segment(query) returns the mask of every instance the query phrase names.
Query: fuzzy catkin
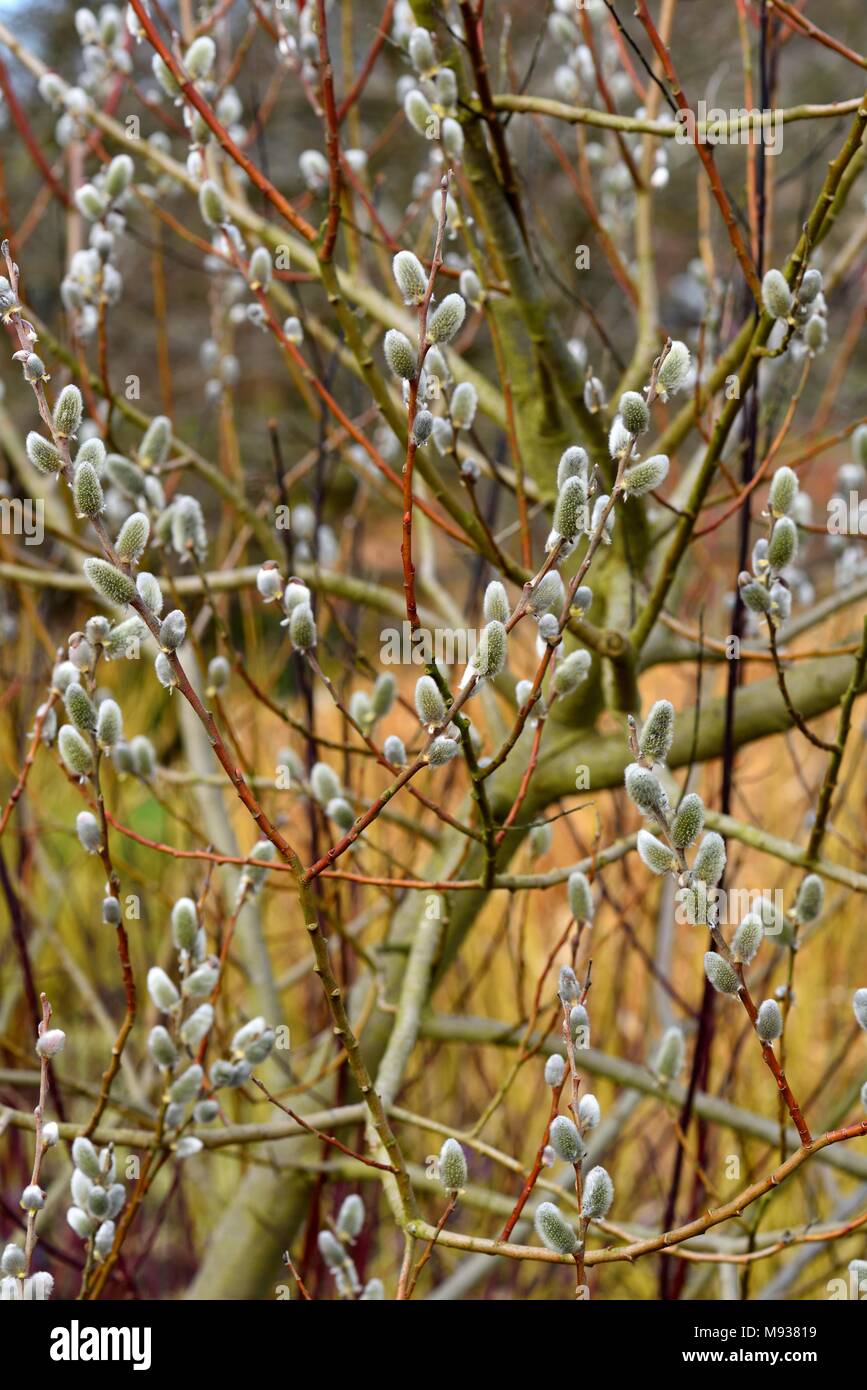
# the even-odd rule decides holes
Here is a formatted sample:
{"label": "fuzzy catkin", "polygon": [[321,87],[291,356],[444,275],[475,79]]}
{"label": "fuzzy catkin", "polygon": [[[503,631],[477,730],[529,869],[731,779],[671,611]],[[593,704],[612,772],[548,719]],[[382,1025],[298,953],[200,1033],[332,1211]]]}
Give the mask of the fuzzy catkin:
{"label": "fuzzy catkin", "polygon": [[558,491],[563,485],[568,477],[581,477],[585,482],[589,465],[589,458],[585,449],[580,446],[571,446],[564,451],[559,461],[557,473],[557,483]]}
{"label": "fuzzy catkin", "polygon": [[508,641],[508,637],[503,621],[491,620],[483,630],[472,662],[474,668],[482,678],[492,679],[502,672],[506,664]]}
{"label": "fuzzy catkin", "polygon": [[798,534],[796,525],[788,516],[782,516],[776,522],[769,543],[767,557],[770,568],[775,571],[780,571],[792,562],[797,553],[798,541]]}
{"label": "fuzzy catkin", "polygon": [[630,435],[636,436],[646,431],[650,424],[650,414],[644,397],[637,392],[629,391],[623,394],[620,399],[618,409],[624,426]]}
{"label": "fuzzy catkin", "polygon": [[725,868],[726,862],[725,842],[717,832],[711,831],[705,834],[700,845],[693,863],[693,876],[707,885],[714,886],[719,883]]}
{"label": "fuzzy catkin", "polygon": [[414,380],[417,373],[416,354],[408,338],[398,330],[392,329],[385,334],[383,348],[386,361],[391,371],[397,376],[408,381]]}
{"label": "fuzzy catkin", "polygon": [[488,585],[484,596],[483,609],[486,621],[495,620],[503,624],[508,620],[510,610],[506,591],[502,583],[493,579]]}
{"label": "fuzzy catkin", "polygon": [[107,698],[100,703],[97,713],[96,736],[98,745],[104,750],[110,750],[123,738],[123,722],[121,710],[118,705],[113,699]]}
{"label": "fuzzy catkin", "polygon": [[639,750],[642,756],[651,761],[663,761],[667,755],[673,742],[675,717],[673,706],[670,701],[663,699],[655,702],[650,709],[639,738]]}
{"label": "fuzzy catkin", "polygon": [[604,1168],[597,1166],[587,1174],[584,1183],[582,1206],[582,1215],[590,1219],[601,1220],[608,1214],[614,1199],[614,1188],[611,1178]]}
{"label": "fuzzy catkin", "polygon": [[425,675],[420,677],[416,685],[415,694],[415,704],[419,719],[423,725],[437,727],[445,721],[446,715],[445,701],[432,677]]}
{"label": "fuzzy catkin", "polygon": [[654,1069],[658,1077],[664,1081],[675,1080],[682,1070],[685,1056],[685,1046],[683,1034],[679,1027],[673,1026],[667,1029],[659,1045],[654,1061]]}
{"label": "fuzzy catkin", "polygon": [[571,541],[583,529],[586,504],[586,494],[583,480],[577,476],[571,476],[565,480],[558,494],[553,517],[553,530],[566,541]]}
{"label": "fuzzy catkin", "polygon": [[94,518],[100,515],[105,507],[104,494],[96,470],[93,465],[85,461],[77,466],[73,486],[73,497],[76,513],[79,518],[87,517]]}
{"label": "fuzzy catkin", "polygon": [[57,399],[53,413],[53,424],[57,435],[66,438],[77,435],[81,423],[83,411],[83,403],[80,390],[74,385],[64,386]]}
{"label": "fuzzy catkin", "polygon": [[657,387],[660,397],[664,401],[681,390],[686,384],[689,377],[691,360],[689,349],[681,340],[674,340],[657,373]]}
{"label": "fuzzy catkin", "polygon": [[743,964],[748,964],[752,962],[759,950],[764,934],[764,927],[760,918],[754,914],[747,914],[738,927],[732,940],[731,949],[734,960]]}
{"label": "fuzzy catkin", "polygon": [[786,319],[791,311],[793,299],[792,293],[783,274],[778,269],[770,269],[765,274],[762,283],[762,301],[766,312],[776,319]]}
{"label": "fuzzy catkin", "polygon": [[566,1069],[564,1057],[557,1053],[553,1053],[546,1060],[544,1070],[544,1080],[547,1085],[553,1087],[559,1086],[563,1081]]}
{"label": "fuzzy catkin", "polygon": [[783,1021],[780,1008],[775,1000],[767,999],[759,1006],[755,1025],[757,1033],[762,1041],[768,1043],[772,1042],[781,1036],[783,1029]]}
{"label": "fuzzy catkin", "polygon": [[439,1153],[438,1168],[439,1179],[445,1191],[450,1194],[460,1191],[466,1184],[468,1176],[467,1162],[461,1145],[453,1138],[449,1137],[444,1142]]}
{"label": "fuzzy catkin", "polygon": [[789,514],[799,493],[799,485],[797,476],[790,467],[780,467],[774,474],[769,492],[769,509],[773,516],[777,518]]}
{"label": "fuzzy catkin", "polygon": [[569,1163],[576,1163],[580,1158],[583,1151],[578,1130],[573,1121],[564,1115],[558,1115],[551,1123],[549,1136],[551,1144],[560,1158]]}
{"label": "fuzzy catkin", "polygon": [[707,951],[704,957],[704,968],[706,977],[716,991],[723,994],[737,995],[742,985],[737,973],[734,969],[723,957],[712,951]]}
{"label": "fuzzy catkin", "polygon": [[804,879],[799,887],[794,910],[799,922],[808,923],[816,919],[822,912],[824,903],[824,888],[821,878],[815,874],[809,874]]}
{"label": "fuzzy catkin", "polygon": [[120,607],[130,603],[137,593],[134,581],[108,562],[96,557],[90,557],[83,562],[84,573],[94,589],[104,598]]}
{"label": "fuzzy catkin", "polygon": [[671,826],[671,839],[676,848],[685,849],[691,846],[697,839],[702,830],[704,821],[704,805],[700,797],[694,793],[689,793],[680,803]]}
{"label": "fuzzy catkin", "polygon": [[317,630],[313,614],[309,605],[305,603],[300,603],[293,609],[289,623],[289,635],[291,643],[296,650],[303,651],[313,650],[317,643]]}
{"label": "fuzzy catkin", "polygon": [[419,304],[424,298],[427,288],[427,279],[420,261],[411,251],[403,250],[395,255],[392,264],[394,279],[406,303],[411,304]]}
{"label": "fuzzy catkin", "polygon": [[82,736],[74,726],[68,724],[61,727],[58,739],[58,748],[62,759],[68,770],[76,776],[81,777],[88,776],[93,770],[93,757],[90,747]]}
{"label": "fuzzy catkin", "polygon": [[578,1246],[578,1240],[574,1231],[557,1207],[552,1202],[543,1202],[536,1209],[534,1220],[535,1230],[547,1248],[552,1251],[567,1255],[574,1254]]}
{"label": "fuzzy catkin", "polygon": [[625,770],[625,787],[630,798],[643,813],[650,817],[665,817],[668,804],[666,795],[661,783],[651,770],[636,763],[632,763]]}
{"label": "fuzzy catkin", "polygon": [[427,328],[427,340],[431,343],[448,343],[457,333],[463,324],[466,310],[465,302],[460,294],[453,293],[446,296],[438,306],[430,318]]}
{"label": "fuzzy catkin", "polygon": [[55,474],[62,468],[62,460],[59,452],[54,444],[44,438],[35,431],[30,431],[26,437],[25,448],[29,460],[37,470],[45,474]]}
{"label": "fuzzy catkin", "polygon": [[675,857],[671,849],[652,834],[643,829],[638,831],[636,847],[642,861],[652,872],[658,875],[663,875],[671,871],[676,865]]}
{"label": "fuzzy catkin", "polygon": [[137,562],[147,546],[150,532],[150,523],[148,518],[143,512],[135,512],[125,521],[117,538],[115,546],[118,555],[121,559],[131,563]]}
{"label": "fuzzy catkin", "polygon": [[474,385],[469,382],[464,382],[456,386],[452,394],[450,405],[450,416],[455,428],[467,430],[471,428],[475,417],[478,403],[478,394]]}
{"label": "fuzzy catkin", "polygon": [[580,871],[574,871],[570,876],[567,883],[567,893],[570,910],[575,920],[579,922],[591,922],[594,916],[595,906],[591,888],[589,881],[584,873]]}

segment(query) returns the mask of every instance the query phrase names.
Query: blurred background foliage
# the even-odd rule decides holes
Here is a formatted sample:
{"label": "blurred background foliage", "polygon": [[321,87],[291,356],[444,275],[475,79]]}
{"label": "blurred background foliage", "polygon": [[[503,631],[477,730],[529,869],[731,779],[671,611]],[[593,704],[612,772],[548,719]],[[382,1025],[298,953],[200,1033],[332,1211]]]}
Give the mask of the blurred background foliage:
{"label": "blurred background foliage", "polygon": [[[108,318],[108,369],[114,387],[139,377],[143,412],[171,414],[177,434],[220,468],[266,516],[280,500],[275,468],[293,505],[308,504],[333,532],[339,553],[328,567],[390,588],[400,609],[399,511],[306,400],[272,340],[247,321],[221,329],[220,351],[238,358],[239,381],[208,399],[199,354],[215,323],[213,280],[200,251],[143,206],[132,207],[119,259],[125,293]],[[55,1069],[67,1119],[87,1114],[125,1003],[112,934],[100,921],[102,866],[81,852],[73,826],[80,803],[50,754],[41,752],[3,843],[0,955],[0,1100],[19,1109],[33,1106],[34,1022],[21,965],[23,940],[36,988],[46,991],[69,1042]],[[702,987],[700,932],[671,925],[671,891],[629,856],[599,875],[597,921],[578,946],[579,975],[592,957],[592,1046],[642,1068],[667,1023],[681,1022],[690,1049]],[[567,336],[588,341],[596,374],[613,384],[633,348],[634,328],[574,189],[531,118],[513,116],[507,125],[539,274]],[[862,897],[830,882],[824,916],[801,950],[786,1069],[819,1129],[851,1116],[867,1070],[848,1001],[867,976]],[[167,696],[144,663],[118,661],[102,672],[131,733],[150,736],[161,770],[151,787],[107,773],[107,803],[142,836],[180,849],[213,842],[250,851],[253,827],[231,794],[183,780],[191,765],[215,772],[177,697]],[[678,1136],[675,1108],[597,1075],[588,1079],[613,1127],[603,1157],[618,1191],[612,1219],[631,1231],[660,1229],[677,1143],[687,1147],[682,1192],[707,1206],[770,1169],[773,1146],[725,1126],[712,1127],[697,1164],[695,1131]],[[181,1297],[193,1282],[210,1235],[251,1167],[272,1164],[290,1174],[298,1145],[247,1146],[165,1170],[131,1239],[109,1296]],[[540,893],[492,894],[436,983],[433,1012],[520,1024],[569,913],[562,885]],[[292,1035],[292,1078],[273,1060],[261,1073],[288,1103],[329,1028],[293,893],[279,877],[260,900],[271,980],[262,983],[257,914],[249,914],[232,954],[216,1023],[220,1040],[275,994]],[[57,648],[96,608],[87,594],[6,582],[2,594],[0,781],[4,803],[16,779]],[[12,231],[28,304],[66,349],[95,363],[94,344],[72,344],[58,288],[81,224],[48,193],[2,104],[2,223]],[[430,254],[430,198],[418,192],[419,146],[394,96],[406,60],[388,43],[347,129],[352,143],[365,150],[377,215],[405,246]],[[829,308],[831,346],[814,371],[780,461],[796,456],[801,439],[843,431],[864,412],[864,262],[859,253],[841,276]],[[747,746],[737,757],[733,815],[786,840],[805,845],[826,757],[793,730]],[[398,1103],[455,1131],[471,1128],[504,1081],[512,1053],[503,1047],[422,1037],[406,1072]],[[296,1258],[314,1294],[332,1296],[315,1254],[314,1235],[350,1189],[363,1192],[370,1218],[356,1250],[362,1276],[381,1275],[392,1297],[402,1248],[371,1174],[305,1151],[305,1219],[295,1235]],[[300,789],[272,786],[284,747],[308,758],[309,739],[264,710],[235,675],[222,701],[267,809],[311,858],[332,835]],[[671,147],[669,185],[656,200],[654,232],[662,323],[694,344],[705,305],[686,269],[698,254],[695,152]],[[141,897],[141,920],[129,924],[135,978],[171,958],[168,914],[176,897],[202,893],[208,869],[116,836],[114,857],[126,892]],[[866,1243],[861,1234],[735,1267],[686,1264],[681,1295],[695,1299],[755,1296],[786,1273],[783,1297],[815,1299]],[[741,59],[733,5],[680,0],[672,46],[690,98],[725,107],[743,105]],[[848,125],[847,118],[790,124],[774,167],[767,264],[787,255]],[[308,728],[313,697],[275,617],[249,585],[218,600],[232,639],[261,688]],[[407,947],[393,936],[397,914],[423,916],[423,895],[323,881],[320,897],[343,979],[360,981],[356,941],[380,960]],[[853,1213],[865,1180],[816,1164],[723,1229],[744,1239]],[[568,864],[638,827],[623,792],[591,789],[555,801],[552,847],[536,861],[523,840],[511,869],[541,871]],[[314,224],[324,205],[303,187],[297,156],[322,144],[321,129],[296,81],[284,80],[250,153]],[[370,684],[384,627],[400,620],[330,595],[320,607],[321,661],[343,694]],[[676,608],[689,629],[725,636],[738,557],[732,522],[706,536],[685,567]],[[776,1121],[777,1099],[740,1010],[719,1005],[709,1092]],[[549,96],[558,56],[549,42],[535,52],[545,7],[504,3],[488,19],[496,90],[512,89],[532,64],[531,91]],[[352,863],[368,875],[424,873],[444,827],[403,799],[377,825]],[[834,102],[860,94],[858,69],[795,37],[781,52],[778,88],[783,105]],[[537,1056],[521,1070],[483,1131],[487,1143],[529,1162],[546,1120],[548,1101]],[[864,874],[865,731],[859,705],[825,856]],[[0,21],[70,81],[76,70],[73,5],[0,5]],[[641,675],[641,709],[662,695],[689,712],[723,695],[727,663],[671,659]],[[519,1186],[483,1153],[470,1152],[470,1191],[451,1227],[494,1235]],[[151,1115],[157,1087],[143,1046],[153,1010],[142,988],[139,1017],[116,1089],[113,1123],[140,1125]],[[209,568],[257,564],[263,555],[235,513],[189,469],[181,486],[201,498],[210,528]],[[570,1297],[570,1271],[494,1260],[464,1293],[477,1298]],[[82,1248],[63,1222],[68,1170],[52,1161],[41,1252],[67,1297],[77,1290]],[[15,494],[23,436],[34,424],[33,400],[8,352],[0,362],[0,469]],[[865,565],[818,534],[804,537],[799,595],[802,606],[865,579]],[[489,566],[467,550],[438,546],[431,573],[461,621],[476,627]],[[381,7],[367,0],[332,7],[337,90],[345,90],[371,40]],[[730,840],[729,882],[794,897],[802,871]],[[39,145],[65,185],[74,174],[53,136],[55,119],[20,66],[0,54]],[[17,1196],[31,1165],[31,1134],[9,1127],[0,1136],[3,1238],[15,1233]],[[594,1298],[658,1298],[662,1257],[595,1269]],[[387,258],[363,209],[341,246],[357,273],[393,297]],[[247,121],[271,95],[273,44],[253,32],[236,85]],[[310,334],[309,361],[354,419],[371,409],[367,389]],[[843,437],[802,474],[818,532],[852,442]],[[767,364],[759,436],[769,440],[794,389],[794,365]],[[75,555],[50,535],[38,550],[1,536],[2,560],[73,573]],[[138,113],[144,137],[162,127],[144,54],[117,114]],[[320,749],[362,805],[382,787],[382,774],[366,759]],[[866,41],[863,0],[839,0],[823,18],[856,50]],[[232,873],[216,868],[207,898],[205,925],[217,945],[226,924]],[[474,319],[460,345],[464,358],[495,383],[496,365],[482,320]],[[800,649],[826,650],[858,634],[846,609],[811,630]],[[466,785],[456,765],[425,779],[424,789],[460,815]],[[261,1094],[223,1092],[227,1121],[275,1119]],[[857,183],[824,264],[864,227],[864,187]],[[322,287],[302,281],[284,286],[295,312],[328,318]],[[387,730],[412,738],[414,667],[395,668],[404,698]],[[513,520],[510,494],[485,480],[479,503],[494,530]],[[422,1126],[397,1125],[409,1161],[421,1165],[442,1139]],[[193,197],[161,186],[160,203],[177,222],[203,235]],[[743,202],[745,150],[720,148],[717,160],[731,195]],[[327,1060],[307,1097],[340,1104],[352,1093]],[[478,715],[488,754],[499,745],[504,709],[488,694]],[[497,462],[509,460],[504,431],[479,414],[478,446]],[[317,693],[316,735],[344,744],[348,726]],[[384,1025],[376,988],[362,980],[356,991],[363,1044],[370,1017]],[[719,759],[695,767],[689,785],[718,806]],[[766,998],[785,976],[785,953],[769,943],[762,958]],[[248,30],[249,7],[238,3],[220,42],[226,59]],[[434,1252],[425,1294],[465,1263],[455,1251]],[[199,665],[225,647],[213,622],[197,623]],[[513,674],[534,668],[532,644],[519,629],[509,659]],[[277,1210],[257,1212],[271,1251],[288,1242]],[[133,449],[140,433],[115,415],[116,447]],[[273,1257],[260,1282],[263,1295],[288,1279]],[[622,735],[622,716],[603,709],[596,732]],[[419,1201],[434,1222],[442,1200],[422,1182]],[[591,245],[591,272],[575,272],[575,247]],[[733,274],[724,241],[716,236],[721,279]],[[745,683],[769,674],[766,660],[745,665]],[[67,371],[42,344],[55,386]],[[548,524],[539,514],[532,529],[539,553]],[[815,725],[829,739],[837,726],[833,711]],[[361,319],[376,353],[382,326]],[[425,523],[419,523],[422,557],[434,551]],[[184,160],[184,135],[171,131],[172,153]],[[254,1253],[237,1249],[238,1275]],[[343,1138],[360,1146],[361,1126]]]}

